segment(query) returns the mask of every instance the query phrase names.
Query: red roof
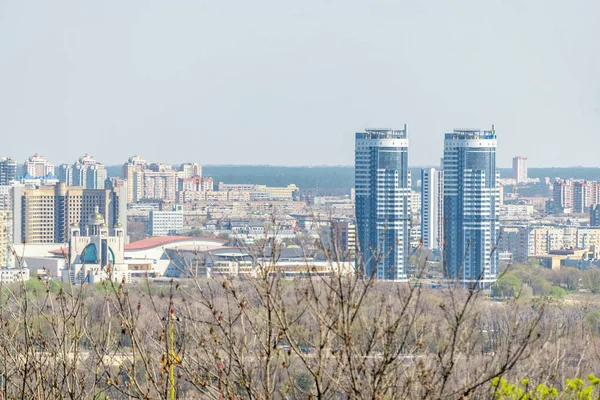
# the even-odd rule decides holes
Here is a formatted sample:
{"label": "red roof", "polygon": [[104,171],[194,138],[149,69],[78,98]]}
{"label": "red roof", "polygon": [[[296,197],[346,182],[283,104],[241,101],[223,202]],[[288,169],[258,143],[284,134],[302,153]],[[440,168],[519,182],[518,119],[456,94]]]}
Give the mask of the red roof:
{"label": "red roof", "polygon": [[66,256],[68,253],[68,248],[64,247],[61,247],[61,248],[49,251],[49,253],[53,254],[54,255]]}
{"label": "red roof", "polygon": [[209,241],[223,243],[228,242],[225,240],[214,238],[189,237],[183,236],[162,236],[160,237],[153,237],[131,243],[125,245],[125,249],[126,251],[147,249],[151,248],[184,241]]}

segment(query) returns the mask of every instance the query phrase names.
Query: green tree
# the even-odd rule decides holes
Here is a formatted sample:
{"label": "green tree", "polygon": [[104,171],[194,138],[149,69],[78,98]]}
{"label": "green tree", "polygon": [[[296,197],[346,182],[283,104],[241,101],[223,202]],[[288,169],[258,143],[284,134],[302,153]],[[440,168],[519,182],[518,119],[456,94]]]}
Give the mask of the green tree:
{"label": "green tree", "polygon": [[502,298],[509,297],[514,297],[519,294],[522,283],[520,279],[510,273],[506,273],[497,280],[492,287],[492,293],[494,297],[498,297]]}
{"label": "green tree", "polygon": [[544,275],[547,280],[554,286],[559,286],[569,291],[575,291],[579,289],[580,280],[582,276],[582,273],[579,269],[571,267],[563,267],[558,270],[551,270],[547,271]]}
{"label": "green tree", "polygon": [[600,293],[600,269],[596,268],[591,268],[583,273],[582,279],[582,283],[583,287],[591,292],[591,293],[596,294]]}
{"label": "green tree", "polygon": [[565,289],[561,287],[556,286],[552,286],[551,289],[550,295],[553,297],[557,298],[561,298],[565,296],[566,296],[567,293]]}
{"label": "green tree", "polygon": [[596,334],[600,334],[600,309],[588,313],[585,315],[584,320],[587,326]]}

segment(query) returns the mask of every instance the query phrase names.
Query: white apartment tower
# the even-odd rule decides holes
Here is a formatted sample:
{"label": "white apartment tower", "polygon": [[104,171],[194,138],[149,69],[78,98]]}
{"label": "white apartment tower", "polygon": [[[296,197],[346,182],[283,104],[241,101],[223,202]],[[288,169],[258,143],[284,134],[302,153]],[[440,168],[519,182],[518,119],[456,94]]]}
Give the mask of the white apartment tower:
{"label": "white apartment tower", "polygon": [[443,245],[443,172],[434,168],[421,169],[421,233],[424,246],[434,249],[441,249]]}
{"label": "white apartment tower", "polygon": [[73,186],[77,186],[89,189],[104,189],[105,182],[107,178],[107,175],[105,166],[92,157],[86,154],[76,161],[72,168],[73,174]]}
{"label": "white apartment tower", "polygon": [[528,159],[522,156],[518,156],[513,158],[513,163],[512,167],[513,173],[513,177],[517,184],[527,183],[528,179],[528,167],[527,163]]}
{"label": "white apartment tower", "polygon": [[143,198],[144,180],[143,172],[148,163],[144,159],[136,154],[128,159],[128,161],[123,165],[122,172],[122,178],[127,181],[127,203],[129,204],[137,202]]}
{"label": "white apartment tower", "polygon": [[45,177],[49,175],[54,175],[54,166],[50,163],[42,156],[36,154],[28,158],[28,159],[24,164],[24,173],[25,173],[32,177],[37,178]]}

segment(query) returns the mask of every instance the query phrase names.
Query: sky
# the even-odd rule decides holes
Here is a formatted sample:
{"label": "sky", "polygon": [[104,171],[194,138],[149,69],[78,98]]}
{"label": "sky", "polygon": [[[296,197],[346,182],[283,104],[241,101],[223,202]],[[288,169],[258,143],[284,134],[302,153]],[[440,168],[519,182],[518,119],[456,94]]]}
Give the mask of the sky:
{"label": "sky", "polygon": [[505,168],[516,155],[528,156],[530,167],[557,166],[600,166],[597,150],[600,131],[600,1],[508,0],[407,1],[309,0],[298,1],[116,0],[0,0],[0,154],[20,161],[37,152],[56,164],[71,163],[86,152],[108,165],[121,164],[134,153],[154,162],[178,163],[191,161],[207,164],[353,165],[354,133],[370,127],[400,128],[408,124],[411,165],[436,165],[442,155],[443,133],[456,128],[489,129],[494,123],[498,136],[498,165]]}

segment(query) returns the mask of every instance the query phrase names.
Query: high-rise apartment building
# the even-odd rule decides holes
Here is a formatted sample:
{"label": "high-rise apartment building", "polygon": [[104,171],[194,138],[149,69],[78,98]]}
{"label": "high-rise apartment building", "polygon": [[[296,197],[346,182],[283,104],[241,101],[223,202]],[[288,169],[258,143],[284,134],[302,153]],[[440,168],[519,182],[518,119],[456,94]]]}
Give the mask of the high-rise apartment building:
{"label": "high-rise apartment building", "polygon": [[73,186],[76,186],[88,189],[104,189],[107,176],[106,168],[103,164],[99,163],[96,159],[86,153],[85,155],[81,157],[74,163],[72,168],[73,174]]}
{"label": "high-rise apartment building", "polygon": [[172,171],[173,169],[172,165],[167,164],[163,163],[152,163],[146,168],[149,170],[155,172],[161,172]]}
{"label": "high-rise apartment building", "polygon": [[407,263],[410,245],[409,231],[410,217],[411,178],[408,168],[408,143],[406,125],[403,130],[379,129],[370,129],[355,134],[355,181],[356,219],[358,246],[360,254],[357,258],[357,265],[366,275],[375,274],[377,279],[396,280],[407,279]]}
{"label": "high-rise apartment building", "polygon": [[85,189],[78,187],[67,187],[63,182],[53,186],[42,186],[36,189],[20,187],[13,187],[13,238],[16,243],[66,243],[68,239],[68,230],[71,225],[85,223],[97,208],[107,223],[109,230],[118,224],[126,227],[126,205],[125,201],[126,193],[125,188],[111,190],[99,189]]}
{"label": "high-rise apartment building", "polygon": [[355,259],[356,249],[356,226],[352,221],[342,220],[335,220],[330,222],[327,226],[321,227],[321,243],[328,252],[330,257],[333,261],[346,261]]}
{"label": "high-rise apartment building", "polygon": [[201,177],[202,175],[202,166],[201,164],[193,163],[185,163],[187,164],[182,164],[179,173],[179,178],[186,179],[192,178],[195,177]]}
{"label": "high-rise apartment building", "polygon": [[572,180],[556,180],[553,185],[552,198],[553,212],[558,213],[563,213],[568,214],[573,211],[574,200],[573,191],[574,185]]}
{"label": "high-rise apartment building", "polygon": [[2,185],[1,187],[0,185],[0,211],[11,211],[12,209],[12,196],[13,186],[6,185]]}
{"label": "high-rise apartment building", "polygon": [[143,195],[143,171],[146,167],[147,163],[145,159],[137,155],[133,155],[123,166],[122,173],[122,178],[127,181],[127,203],[129,204],[134,203],[142,199]]}
{"label": "high-rise apartment building", "polygon": [[73,174],[73,166],[65,163],[66,164],[61,164],[58,169],[58,180],[68,186],[73,186],[74,177]]}
{"label": "high-rise apartment building", "polygon": [[174,202],[176,199],[176,194],[178,181],[176,171],[167,169],[167,170],[158,171],[146,170],[142,172],[144,181],[143,186],[143,199],[156,200],[162,200],[168,202]]}
{"label": "high-rise apartment building", "polygon": [[0,186],[8,185],[16,179],[17,173],[17,162],[9,158],[4,157],[0,159]]}
{"label": "high-rise apartment building", "polygon": [[469,130],[454,130],[454,132],[445,134],[444,149],[444,220],[444,274],[451,279],[457,279],[466,284],[473,285],[486,284],[496,279],[498,272],[498,254],[495,249],[499,232],[498,210],[499,206],[499,177],[496,168],[496,155],[497,139],[493,125],[491,131]]}
{"label": "high-rise apartment building", "polygon": [[573,183],[573,212],[577,214],[583,214],[588,212],[590,207],[593,203],[593,186],[591,182],[583,181],[577,181]]}
{"label": "high-rise apartment building", "polygon": [[42,156],[35,154],[28,159],[24,164],[24,173],[32,177],[36,178],[40,178],[45,177],[49,175],[54,175],[54,166],[49,162]]}
{"label": "high-rise apartment building", "polygon": [[441,249],[443,246],[443,172],[433,168],[421,169],[421,233],[424,246],[434,249]]}
{"label": "high-rise apartment building", "polygon": [[0,211],[0,267],[6,267],[11,253],[10,248],[12,240],[12,214],[10,210]]}
{"label": "high-rise apartment building", "polygon": [[212,191],[214,190],[214,183],[213,178],[208,177],[204,178],[204,177],[195,176],[190,178],[180,178],[178,181],[178,190],[181,191],[199,192]]}
{"label": "high-rise apartment building", "polygon": [[88,166],[86,172],[85,188],[90,189],[104,189],[107,176],[107,172],[105,166],[101,164],[97,164]]}
{"label": "high-rise apartment building", "polygon": [[518,156],[513,158],[512,167],[513,177],[517,184],[527,183],[528,179],[528,169],[527,158],[522,156]]}
{"label": "high-rise apartment building", "polygon": [[595,227],[600,227],[600,204],[596,204],[590,207],[590,226]]}

